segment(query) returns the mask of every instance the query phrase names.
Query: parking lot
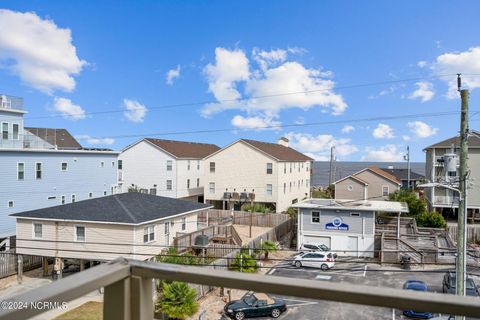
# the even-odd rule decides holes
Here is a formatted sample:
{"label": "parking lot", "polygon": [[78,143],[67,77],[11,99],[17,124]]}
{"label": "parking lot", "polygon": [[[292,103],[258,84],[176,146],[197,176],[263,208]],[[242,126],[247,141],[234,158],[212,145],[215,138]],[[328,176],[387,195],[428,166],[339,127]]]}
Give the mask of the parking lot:
{"label": "parking lot", "polygon": [[[325,281],[334,284],[339,282],[365,285],[375,287],[401,288],[406,280],[417,280],[424,281],[432,292],[442,292],[442,282],[444,273],[453,268],[441,268],[437,266],[404,270],[395,266],[382,266],[374,263],[353,261],[345,258],[338,259],[335,268],[324,272],[319,269],[302,267],[298,268],[291,266],[289,262],[282,262],[269,271],[268,274],[278,276],[316,281]],[[335,319],[406,319],[400,310],[334,302],[313,300],[294,297],[271,295],[284,299],[288,307],[287,312],[281,315],[278,319],[300,319],[311,320],[322,319],[326,320]],[[472,276],[476,283],[480,284],[480,277]],[[469,270],[478,274],[479,270]],[[434,316],[446,316],[437,314]],[[259,319],[269,319],[267,318],[255,318]]]}

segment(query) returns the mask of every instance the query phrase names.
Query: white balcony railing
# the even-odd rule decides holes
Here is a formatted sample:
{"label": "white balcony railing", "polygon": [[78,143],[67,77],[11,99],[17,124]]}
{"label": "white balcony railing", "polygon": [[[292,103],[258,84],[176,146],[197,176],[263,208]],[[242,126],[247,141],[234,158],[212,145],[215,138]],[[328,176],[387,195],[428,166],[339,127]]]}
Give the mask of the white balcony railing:
{"label": "white balcony railing", "polygon": [[[43,303],[56,303],[61,304],[80,297],[100,288],[104,287],[103,320],[124,320],[128,319],[151,320],[153,313],[153,279],[160,279],[168,281],[181,281],[212,286],[233,288],[313,299],[374,306],[397,308],[401,310],[428,310],[432,312],[480,317],[478,298],[449,295],[445,294],[359,285],[350,283],[335,283],[297,279],[283,277],[248,274],[229,271],[204,269],[200,267],[165,264],[122,259],[121,258],[95,267],[25,293],[8,299],[6,304],[16,302],[28,306]],[[46,311],[44,308],[28,308],[6,309],[0,310],[0,320],[15,319],[26,319]]]}
{"label": "white balcony railing", "polygon": [[450,205],[458,206],[459,200],[458,196],[435,196],[434,200],[434,205],[441,205],[452,206]]}
{"label": "white balcony railing", "polygon": [[11,96],[3,95],[0,94],[0,109],[5,109],[22,110],[24,109],[24,105],[23,98],[15,97]]}

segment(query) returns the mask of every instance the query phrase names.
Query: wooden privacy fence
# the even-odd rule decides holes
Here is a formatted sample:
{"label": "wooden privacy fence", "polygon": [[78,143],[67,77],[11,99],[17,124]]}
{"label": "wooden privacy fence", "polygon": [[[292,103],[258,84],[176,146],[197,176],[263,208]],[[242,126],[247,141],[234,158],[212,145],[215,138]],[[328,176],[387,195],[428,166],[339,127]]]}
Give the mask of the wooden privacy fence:
{"label": "wooden privacy fence", "polygon": [[[470,242],[480,242],[480,225],[468,225],[467,230],[467,241]],[[449,225],[447,228],[449,234],[452,240],[456,242],[457,236],[457,232],[458,226],[456,225]]]}
{"label": "wooden privacy fence", "polygon": [[183,252],[189,250],[193,245],[194,247],[196,237],[200,235],[206,235],[209,239],[216,236],[228,238],[231,237],[231,226],[223,225],[211,225],[213,226],[206,227],[191,233],[185,234],[174,238],[173,245],[176,248],[178,252]]}
{"label": "wooden privacy fence", "polygon": [[274,227],[286,221],[291,217],[288,214],[274,213],[265,214],[256,212],[252,213],[244,211],[237,211],[225,210],[211,209],[209,210],[200,212],[198,216],[198,223],[207,226],[221,224],[232,222],[233,224],[250,225],[251,222],[253,226],[266,227]]}
{"label": "wooden privacy fence", "polygon": [[[0,278],[7,277],[16,274],[18,270],[18,266],[17,261],[19,256],[13,252],[7,252],[0,252]],[[39,256],[23,255],[23,272],[31,270],[42,266],[42,257]]]}

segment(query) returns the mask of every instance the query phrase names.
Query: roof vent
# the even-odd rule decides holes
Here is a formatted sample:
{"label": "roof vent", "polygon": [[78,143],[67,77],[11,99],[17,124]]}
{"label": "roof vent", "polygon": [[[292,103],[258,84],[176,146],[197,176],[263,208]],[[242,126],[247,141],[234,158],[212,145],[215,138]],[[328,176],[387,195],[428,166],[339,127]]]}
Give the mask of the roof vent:
{"label": "roof vent", "polygon": [[280,145],[287,147],[289,147],[289,139],[285,138],[287,137],[282,137],[276,142]]}

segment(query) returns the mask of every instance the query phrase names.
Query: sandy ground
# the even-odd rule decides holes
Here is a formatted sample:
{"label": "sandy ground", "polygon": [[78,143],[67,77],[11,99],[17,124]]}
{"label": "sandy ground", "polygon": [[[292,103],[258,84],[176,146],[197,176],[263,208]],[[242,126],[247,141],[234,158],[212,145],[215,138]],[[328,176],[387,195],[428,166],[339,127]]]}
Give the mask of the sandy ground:
{"label": "sandy ground", "polygon": [[[206,311],[206,315],[205,319],[210,320],[216,320],[220,319],[225,305],[228,301],[228,297],[227,290],[230,290],[231,299],[233,300],[240,299],[247,291],[243,290],[233,289],[224,288],[224,292],[225,296],[223,297],[220,296],[220,289],[218,288],[211,292],[205,297],[199,300],[199,311],[193,316],[187,319],[191,320],[195,320],[199,319],[199,315],[204,311]],[[266,261],[262,261],[263,267],[258,270],[256,274],[264,274],[281,261],[275,260],[270,260]],[[285,259],[290,256],[291,256],[292,252],[288,251],[278,251],[274,253],[270,253],[269,258],[274,259]],[[270,229],[268,228],[261,228],[264,229]],[[248,233],[248,226],[247,231]]]}
{"label": "sandy ground", "polygon": [[250,226],[244,225],[233,225],[233,226],[239,235],[242,240],[242,243],[245,244],[256,238],[261,235],[271,230],[273,228],[268,227],[264,227],[252,226],[252,233],[250,238],[249,234],[250,236],[250,232],[249,230]]}

